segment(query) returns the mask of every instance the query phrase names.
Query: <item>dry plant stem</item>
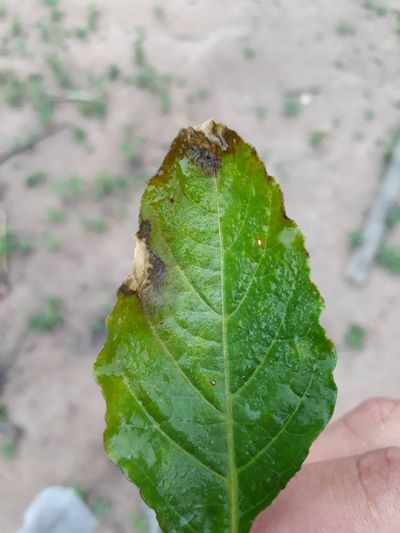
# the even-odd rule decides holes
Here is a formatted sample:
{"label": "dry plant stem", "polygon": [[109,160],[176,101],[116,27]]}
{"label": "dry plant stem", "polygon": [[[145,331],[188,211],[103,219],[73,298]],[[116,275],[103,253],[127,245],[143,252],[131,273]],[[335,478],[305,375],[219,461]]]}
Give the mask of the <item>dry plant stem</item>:
{"label": "dry plant stem", "polygon": [[22,145],[0,154],[0,165],[4,164],[9,160],[23,153],[32,149],[40,143],[56,134],[65,129],[66,125],[62,124],[63,125],[53,125],[46,129],[37,136],[30,141]]}
{"label": "dry plant stem", "polygon": [[67,92],[64,94],[58,94],[53,96],[54,101],[55,103],[74,102],[84,102],[82,103],[92,102],[96,100],[96,95],[90,92],[84,91],[77,91],[72,90]]}
{"label": "dry plant stem", "polygon": [[362,231],[363,239],[361,246],[355,249],[350,256],[346,272],[346,277],[349,281],[358,285],[362,285],[366,280],[381,243],[384,237],[386,228],[386,217],[389,210],[393,205],[397,198],[400,192],[400,144],[399,144],[380,184],[377,194],[367,216],[364,227]]}

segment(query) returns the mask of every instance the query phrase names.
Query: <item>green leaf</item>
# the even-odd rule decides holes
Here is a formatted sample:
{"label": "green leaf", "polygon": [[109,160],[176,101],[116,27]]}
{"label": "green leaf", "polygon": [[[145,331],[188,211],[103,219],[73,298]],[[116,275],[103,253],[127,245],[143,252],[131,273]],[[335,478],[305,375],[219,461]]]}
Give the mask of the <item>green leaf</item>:
{"label": "green leaf", "polygon": [[256,515],[270,503],[300,467],[312,443],[332,415],[336,394],[332,375],[336,352],[318,321],[323,302],[314,284],[310,281],[307,255],[299,228],[285,214],[281,192],[275,180],[268,176],[254,149],[231,130],[210,120],[199,128],[181,129],[157,174],[148,182],[142,199],[133,273],[121,285],[114,310],[108,320],[108,339],[95,364],[95,373],[107,403],[105,446],[110,457],[139,488],[146,503],[155,509],[162,530],[170,532],[248,532]]}

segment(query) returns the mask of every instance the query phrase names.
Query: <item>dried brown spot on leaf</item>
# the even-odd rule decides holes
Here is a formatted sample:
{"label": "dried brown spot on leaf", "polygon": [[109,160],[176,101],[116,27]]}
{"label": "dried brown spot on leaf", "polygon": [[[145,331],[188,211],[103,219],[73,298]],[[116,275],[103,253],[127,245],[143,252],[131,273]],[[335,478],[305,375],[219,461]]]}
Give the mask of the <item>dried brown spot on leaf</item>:
{"label": "dried brown spot on leaf", "polygon": [[224,135],[226,129],[224,125],[215,122],[211,119],[197,127],[188,127],[184,132],[188,146],[186,154],[189,158],[207,174],[216,174],[219,168],[219,156],[221,151],[227,150],[228,145]]}
{"label": "dried brown spot on leaf", "polygon": [[139,230],[136,234],[136,244],[134,256],[132,273],[125,279],[119,290],[122,294],[128,295],[137,292],[140,298],[142,291],[151,286],[158,289],[162,281],[165,273],[166,267],[163,261],[151,250],[150,245],[151,223],[146,220],[140,220]]}

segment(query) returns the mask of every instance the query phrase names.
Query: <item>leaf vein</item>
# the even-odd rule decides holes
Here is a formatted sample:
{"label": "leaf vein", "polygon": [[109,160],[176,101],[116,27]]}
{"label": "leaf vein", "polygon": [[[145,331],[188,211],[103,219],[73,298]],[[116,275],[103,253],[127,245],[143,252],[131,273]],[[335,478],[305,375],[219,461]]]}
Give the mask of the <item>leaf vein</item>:
{"label": "leaf vein", "polygon": [[[185,517],[180,514],[171,503],[171,502],[161,495],[156,485],[152,479],[142,467],[141,467],[139,462],[135,462],[135,468],[139,469],[142,473],[145,476],[156,491],[159,498],[165,502],[168,506],[180,519],[185,520]],[[185,528],[186,527],[188,527],[192,532],[197,533],[198,533],[198,530],[194,529],[190,524],[186,524]],[[143,493],[140,489],[140,493],[143,498],[144,502],[145,501],[147,500],[143,497]]]}
{"label": "leaf vein", "polygon": [[[231,318],[239,309],[247,297],[248,294],[256,276],[259,268],[263,260],[266,257],[267,251],[271,249],[266,246],[259,260],[251,278],[248,285],[246,290],[243,296],[234,310],[228,315],[227,320]],[[269,225],[271,217],[272,210],[270,210],[268,218],[267,225]]]}
{"label": "leaf vein", "polygon": [[160,234],[162,239],[170,254],[174,262],[175,266],[180,273],[182,277],[195,295],[215,314],[219,317],[221,317],[220,313],[217,312],[206,300],[194,286],[190,281],[182,268],[179,264],[170,246],[164,236]]}
{"label": "leaf vein", "polygon": [[187,194],[186,190],[182,188],[182,192],[183,196],[187,198],[192,204],[200,210],[204,212],[208,215],[212,215],[214,214],[213,212],[206,209],[198,204]]}
{"label": "leaf vein", "polygon": [[224,255],[222,231],[221,226],[218,181],[217,175],[215,178],[215,185],[217,216],[218,229],[220,245],[221,301],[222,330],[223,346],[224,374],[224,389],[226,409],[226,433],[228,462],[227,490],[229,498],[229,531],[232,533],[238,533],[238,488],[237,469],[235,459],[235,452],[233,430],[232,396],[230,388],[230,372],[228,346],[227,327],[227,320],[225,315],[224,262]]}
{"label": "leaf vein", "polygon": [[248,467],[253,463],[272,446],[272,445],[286,429],[289,424],[300,408],[304,400],[310,389],[314,379],[315,371],[313,371],[310,378],[309,382],[296,407],[289,417],[287,419],[281,428],[275,436],[269,441],[267,445],[257,452],[248,462],[244,464],[239,467],[238,472],[240,472]]}
{"label": "leaf vein", "polygon": [[233,395],[235,395],[245,387],[248,386],[249,383],[259,371],[266,361],[272,349],[277,342],[285,339],[279,339],[279,335],[287,315],[288,308],[296,288],[297,282],[297,278],[298,270],[296,270],[295,277],[292,288],[288,297],[282,317],[276,333],[262,359],[251,374],[247,378],[234,392]]}
{"label": "leaf vein", "polygon": [[170,358],[185,380],[193,389],[200,398],[210,407],[224,417],[224,413],[208,400],[193,383],[189,378],[182,368],[178,363],[168,348],[160,337],[157,333],[153,324],[144,313],[145,319],[149,326],[151,332],[162,348],[167,356]]}
{"label": "leaf vein", "polygon": [[145,415],[156,429],[166,438],[178,448],[194,460],[203,468],[224,481],[227,479],[224,476],[202,461],[194,454],[185,448],[166,432],[161,426],[158,420],[152,415],[150,413],[143,403],[139,399],[133,390],[129,383],[128,384],[124,378],[123,381],[125,385],[126,385],[131,395],[135,401],[139,404],[143,411]]}
{"label": "leaf vein", "polygon": [[241,234],[245,226],[247,221],[247,217],[249,212],[250,200],[254,187],[251,187],[250,190],[247,202],[246,209],[243,221],[240,228],[233,241],[226,249],[225,247],[225,254],[235,245]]}

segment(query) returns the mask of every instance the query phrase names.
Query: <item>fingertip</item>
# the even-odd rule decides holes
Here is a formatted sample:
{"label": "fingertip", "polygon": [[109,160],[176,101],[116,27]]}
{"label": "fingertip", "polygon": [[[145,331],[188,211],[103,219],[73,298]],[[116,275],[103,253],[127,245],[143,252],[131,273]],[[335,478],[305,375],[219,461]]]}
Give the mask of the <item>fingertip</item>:
{"label": "fingertip", "polygon": [[367,452],[358,456],[347,457],[305,465],[268,509],[259,516],[251,533],[308,533],[321,530],[325,533],[358,531],[364,533],[373,533],[380,531],[387,533],[398,533],[400,529],[399,505],[400,501],[400,447],[388,447]]}
{"label": "fingertip", "polygon": [[342,456],[361,454],[370,450],[395,445],[400,442],[400,399],[384,397],[370,398],[363,402],[354,409],[332,424],[324,431],[311,448],[307,462],[320,461]]}

